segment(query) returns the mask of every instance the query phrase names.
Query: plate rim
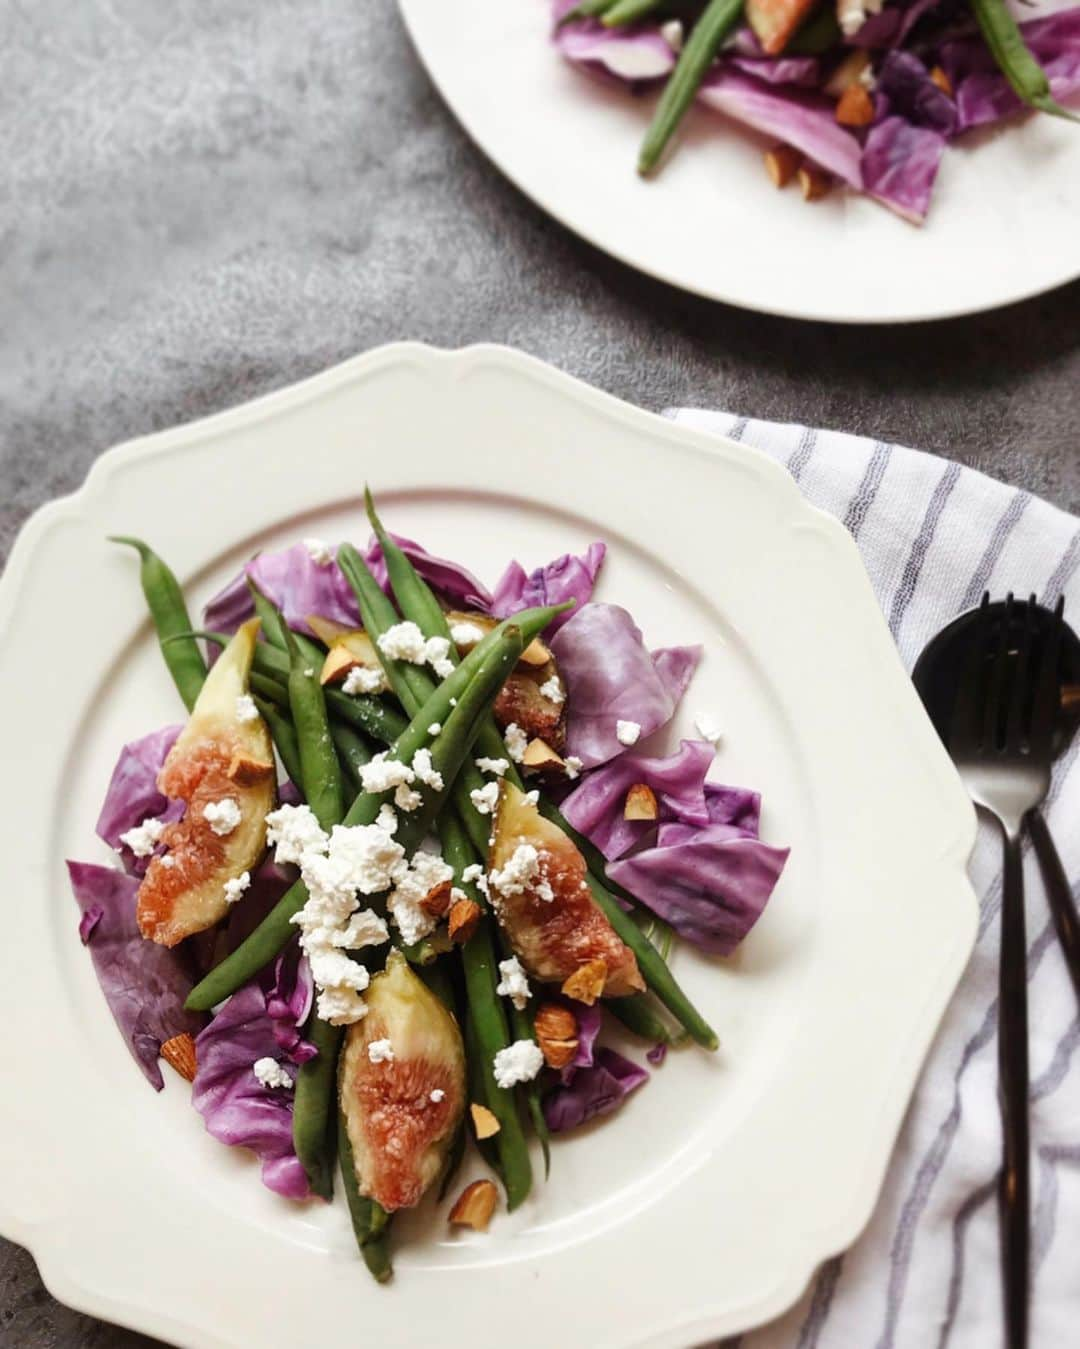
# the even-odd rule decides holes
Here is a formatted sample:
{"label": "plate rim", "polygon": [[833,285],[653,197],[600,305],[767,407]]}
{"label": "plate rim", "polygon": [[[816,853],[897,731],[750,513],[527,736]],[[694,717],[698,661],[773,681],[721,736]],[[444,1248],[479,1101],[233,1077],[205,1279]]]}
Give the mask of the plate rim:
{"label": "plate rim", "polygon": [[[127,440],[100,454],[78,489],[43,505],[22,524],[0,579],[0,627],[5,625],[37,547],[44,541],[54,520],[78,511],[79,504],[108,489],[111,476],[134,456],[160,454],[300,408],[345,385],[367,379],[376,370],[398,364],[423,367],[440,366],[459,378],[488,365],[544,384],[555,391],[618,422],[651,430],[659,437],[714,455],[721,446],[762,476],[835,549],[847,554],[838,565],[857,568],[878,621],[881,616],[853,540],[837,519],[809,503],[785,469],[761,451],[691,427],[685,427],[619,399],[522,352],[495,344],[478,344],[458,349],[439,349],[416,341],[381,346],[298,382],[223,411],[163,431]],[[796,1301],[821,1262],[852,1243],[871,1218],[904,1114],[940,1020],[964,970],[975,939],[977,904],[965,867],[975,839],[975,814],[942,749],[937,763],[955,807],[955,820],[940,866],[949,864],[956,908],[951,961],[943,963],[935,988],[923,991],[923,1002],[908,1031],[915,1055],[894,1071],[886,1114],[892,1126],[879,1131],[858,1184],[853,1182],[843,1203],[817,1229],[818,1243],[792,1249],[792,1261],[770,1295],[752,1309],[746,1329],[773,1319]],[[182,1342],[230,1345],[236,1341],[137,1300],[123,1301],[85,1287],[61,1257],[60,1244],[48,1241],[50,1226],[22,1223],[0,1194],[0,1231],[32,1252],[46,1286],[63,1304],[165,1339],[178,1334],[198,1336]],[[710,1311],[620,1343],[678,1346],[685,1334],[727,1333]]]}

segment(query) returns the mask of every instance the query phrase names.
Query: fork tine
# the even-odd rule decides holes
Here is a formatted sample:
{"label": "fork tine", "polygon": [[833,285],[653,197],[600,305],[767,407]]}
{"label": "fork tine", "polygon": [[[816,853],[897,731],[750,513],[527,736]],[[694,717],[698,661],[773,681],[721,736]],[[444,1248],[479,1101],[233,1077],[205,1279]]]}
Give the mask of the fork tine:
{"label": "fork tine", "polygon": [[998,748],[1000,741],[1001,714],[1005,674],[1008,658],[1010,629],[1014,605],[1014,596],[1010,591],[1006,599],[1004,613],[998,628],[995,652],[983,707],[982,749],[986,752]]}
{"label": "fork tine", "polygon": [[1005,739],[1006,748],[1017,753],[1024,747],[1027,726],[1030,687],[1029,674],[1031,650],[1037,620],[1035,595],[1032,595],[1026,604],[1021,601],[1019,607],[1022,611],[1023,631],[1013,675],[1006,726]]}
{"label": "fork tine", "polygon": [[989,620],[989,593],[984,591],[976,620],[975,640],[970,643],[956,688],[948,738],[949,748],[954,757],[971,753],[978,749],[981,723],[982,697],[985,667],[989,646],[991,627]]}
{"label": "fork tine", "polygon": [[1059,661],[1063,623],[1064,595],[1057,600],[1052,621],[1042,646],[1035,689],[1032,714],[1031,751],[1033,755],[1043,755],[1049,752],[1060,699],[1059,680]]}

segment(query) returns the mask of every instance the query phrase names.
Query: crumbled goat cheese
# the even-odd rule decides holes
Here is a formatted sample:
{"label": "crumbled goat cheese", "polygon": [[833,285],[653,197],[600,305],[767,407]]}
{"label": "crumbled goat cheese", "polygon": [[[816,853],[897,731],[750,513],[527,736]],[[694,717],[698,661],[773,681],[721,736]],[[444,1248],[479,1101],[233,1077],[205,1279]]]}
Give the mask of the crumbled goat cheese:
{"label": "crumbled goat cheese", "polygon": [[388,685],[382,668],[375,669],[362,665],[358,665],[349,670],[342,685],[343,692],[349,695],[360,694],[376,694],[386,690]]}
{"label": "crumbled goat cheese", "polygon": [[448,638],[436,636],[429,638],[425,644],[424,653],[424,661],[431,666],[440,680],[448,677],[454,671],[454,664],[449,658],[449,648],[450,644]]}
{"label": "crumbled goat cheese", "polygon": [[565,693],[558,676],[552,675],[539,689],[540,694],[549,701],[557,705],[565,703]]}
{"label": "crumbled goat cheese", "polygon": [[164,830],[164,824],[160,819],[151,818],[146,820],[141,824],[120,835],[120,841],[128,847],[136,857],[146,857],[151,855]]}
{"label": "crumbled goat cheese", "polygon": [[268,1056],[256,1060],[252,1066],[254,1075],[261,1085],[270,1089],[279,1088],[292,1088],[294,1084],[292,1077],[278,1061]]}
{"label": "crumbled goat cheese", "polygon": [[499,962],[500,981],[497,985],[496,991],[498,995],[509,997],[517,1010],[523,1010],[532,993],[524,969],[516,956]]}
{"label": "crumbled goat cheese", "polygon": [[417,809],[422,802],[422,793],[403,784],[395,790],[394,804],[397,808],[405,812],[411,812]]}
{"label": "crumbled goat cheese", "polygon": [[535,789],[523,794],[523,803],[529,806],[537,806],[539,799],[539,791]]}
{"label": "crumbled goat cheese", "polygon": [[380,807],[375,823],[388,834],[394,834],[398,826],[397,816],[392,806],[388,802],[384,802]]}
{"label": "crumbled goat cheese", "polygon": [[315,674],[315,670],[313,666],[308,666],[303,671],[303,676],[308,679],[314,678]]}
{"label": "crumbled goat cheese", "polygon": [[844,36],[851,37],[859,31],[870,14],[876,14],[881,12],[883,0],[836,0],[837,21]]}
{"label": "crumbled goat cheese", "polygon": [[452,661],[447,658],[442,658],[432,662],[432,668],[439,680],[446,680],[453,672],[455,667]]}
{"label": "crumbled goat cheese", "polygon": [[303,539],[303,545],[314,563],[320,566],[329,566],[333,561],[333,555],[328,545],[320,539],[313,537]]}
{"label": "crumbled goat cheese", "polygon": [[328,840],[308,804],[296,805],[283,805],[266,816],[268,844],[276,845],[275,860],[278,864],[291,863],[299,865],[306,853],[323,851],[326,847]]}
{"label": "crumbled goat cheese", "polygon": [[404,941],[410,944],[429,934],[435,926],[435,920],[423,907],[422,902],[431,891],[453,878],[453,870],[440,855],[418,850],[409,866],[398,879],[395,887],[386,904]]}
{"label": "crumbled goat cheese", "polygon": [[225,884],[224,891],[226,902],[230,904],[237,902],[250,886],[251,880],[249,871],[243,871],[239,877],[229,879]]}
{"label": "crumbled goat cheese", "polygon": [[618,719],[616,725],[616,739],[623,745],[628,747],[637,743],[641,733],[641,725],[635,721]]}
{"label": "crumbled goat cheese", "polygon": [[440,1103],[445,1097],[445,1090],[438,1088],[431,1090],[429,1096],[429,1100],[433,1103]]}
{"label": "crumbled goat cheese", "polygon": [[321,949],[309,954],[312,975],[314,979],[322,988],[351,989],[359,993],[366,989],[370,981],[369,973],[365,966],[351,959],[344,951],[336,949]]}
{"label": "crumbled goat cheese", "polygon": [[501,894],[508,897],[523,894],[538,875],[540,864],[539,853],[533,844],[523,843],[518,845],[513,854],[502,869],[492,871],[490,875],[490,883]]}
{"label": "crumbled goat cheese", "polygon": [[413,770],[406,764],[396,760],[388,759],[388,751],[382,751],[361,767],[361,782],[365,792],[377,793],[390,790],[402,784],[411,784],[414,779]]}
{"label": "crumbled goat cheese", "polygon": [[474,645],[483,639],[484,632],[478,625],[465,621],[460,621],[451,625],[450,633],[452,641],[459,646],[469,646]]}
{"label": "crumbled goat cheese", "polygon": [[506,1089],[535,1078],[542,1068],[544,1061],[543,1053],[533,1040],[518,1040],[496,1053],[493,1062],[495,1080],[498,1087]]}
{"label": "crumbled goat cheese", "polygon": [[478,757],[474,760],[476,767],[482,772],[490,773],[501,778],[509,768],[509,761],[505,758]]}
{"label": "crumbled goat cheese", "polygon": [[572,755],[568,755],[564,760],[565,773],[568,780],[574,780],[580,776],[583,766],[583,762],[579,757]]}
{"label": "crumbled goat cheese", "polygon": [[160,864],[163,868],[170,869],[175,866],[175,860],[170,854],[164,854],[159,859]]}
{"label": "crumbled goat cheese", "polygon": [[349,1025],[359,1021],[368,1013],[367,1005],[359,994],[351,989],[334,989],[320,991],[317,1002],[317,1016],[332,1025]]}
{"label": "crumbled goat cheese", "polygon": [[439,735],[442,730],[442,724],[436,721],[430,724],[427,729],[428,734],[435,736]]}
{"label": "crumbled goat cheese", "polygon": [[482,815],[490,815],[497,806],[499,794],[499,784],[496,780],[486,784],[483,788],[473,789],[470,793],[470,798],[477,812]]}
{"label": "crumbled goat cheese", "polygon": [[203,810],[203,815],[215,835],[223,837],[232,833],[242,821],[242,814],[238,801],[228,797],[216,802],[208,802]]}
{"label": "crumbled goat cheese", "polygon": [[661,25],[660,30],[661,35],[668,44],[672,51],[677,53],[682,50],[684,35],[682,22],[676,18]]}
{"label": "crumbled goat cheese", "polygon": [[236,720],[242,724],[248,724],[258,720],[260,714],[250,694],[245,693],[237,696],[235,707]]}
{"label": "crumbled goat cheese", "polygon": [[441,791],[445,785],[442,775],[434,768],[430,749],[423,748],[416,751],[412,761],[411,767],[416,780],[436,791]]}
{"label": "crumbled goat cheese", "polygon": [[389,940],[389,932],[384,920],[371,909],[363,909],[354,913],[345,926],[332,931],[329,939],[333,946],[348,950],[357,950],[366,946],[382,944]]}
{"label": "crumbled goat cheese", "polygon": [[455,707],[458,705],[458,701],[456,697],[451,697],[449,700],[449,704],[451,707]]}
{"label": "crumbled goat cheese", "polygon": [[515,762],[522,762],[528,743],[528,738],[524,731],[515,723],[511,723],[505,728],[504,741],[510,756]]}
{"label": "crumbled goat cheese", "polygon": [[368,1057],[370,1062],[374,1064],[393,1061],[395,1057],[392,1045],[389,1039],[372,1040],[368,1046]]}
{"label": "crumbled goat cheese", "polygon": [[404,621],[389,628],[377,638],[377,644],[381,652],[390,659],[401,660],[416,664],[423,664],[425,660],[425,642],[422,632],[415,622]]}
{"label": "crumbled goat cheese", "polygon": [[702,738],[715,745],[722,739],[722,729],[717,719],[711,714],[706,712],[698,715],[695,719],[695,726]]}
{"label": "crumbled goat cheese", "polygon": [[461,881],[466,884],[471,883],[476,881],[484,875],[484,868],[479,862],[467,865],[462,872]]}

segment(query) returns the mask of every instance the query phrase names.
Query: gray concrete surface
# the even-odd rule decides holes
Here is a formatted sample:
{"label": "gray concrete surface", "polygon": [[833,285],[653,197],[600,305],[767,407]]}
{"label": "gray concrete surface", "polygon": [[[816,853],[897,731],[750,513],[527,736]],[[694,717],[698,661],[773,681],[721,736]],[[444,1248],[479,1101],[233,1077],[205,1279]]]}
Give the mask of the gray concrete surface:
{"label": "gray concrete surface", "polygon": [[[426,81],[387,0],[0,0],[0,560],[21,523],[38,504],[79,484],[96,454],[118,440],[208,413],[295,380],[378,343],[406,337],[452,346],[485,339],[515,344],[642,406],[694,403],[854,430],[950,455],[1080,512],[1080,283],[998,314],[941,324],[889,330],[832,328],[755,316],[694,299],[633,274],[547,220],[473,150]],[[47,1296],[26,1253],[0,1244],[0,1346],[129,1347],[151,1342],[75,1315]]]}

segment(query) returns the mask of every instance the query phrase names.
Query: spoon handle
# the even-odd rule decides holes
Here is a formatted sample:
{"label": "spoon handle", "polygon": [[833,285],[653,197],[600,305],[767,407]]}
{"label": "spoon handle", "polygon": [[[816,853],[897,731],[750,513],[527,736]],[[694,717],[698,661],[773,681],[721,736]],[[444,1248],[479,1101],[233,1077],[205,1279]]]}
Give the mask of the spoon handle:
{"label": "spoon handle", "polygon": [[1034,810],[1028,818],[1029,828],[1060,945],[1064,954],[1066,964],[1079,1003],[1080,999],[1080,918],[1063,865],[1045,821],[1040,811]]}
{"label": "spoon handle", "polygon": [[1026,1349],[1028,1342],[1029,1258],[1030,1236],[1030,1178],[1028,1101],[1029,1091],[1026,944],[1023,883],[1019,838],[1007,832],[1005,836],[1004,876],[999,967],[998,1087],[1002,1119],[1003,1153],[999,1193],[1002,1276],[1004,1292],[1007,1349]]}

